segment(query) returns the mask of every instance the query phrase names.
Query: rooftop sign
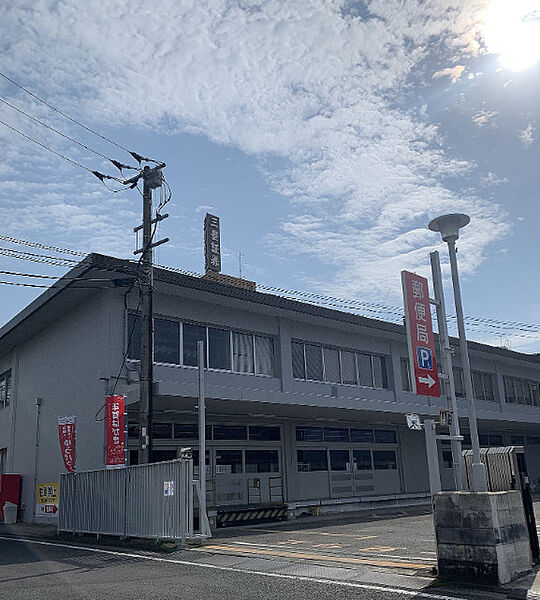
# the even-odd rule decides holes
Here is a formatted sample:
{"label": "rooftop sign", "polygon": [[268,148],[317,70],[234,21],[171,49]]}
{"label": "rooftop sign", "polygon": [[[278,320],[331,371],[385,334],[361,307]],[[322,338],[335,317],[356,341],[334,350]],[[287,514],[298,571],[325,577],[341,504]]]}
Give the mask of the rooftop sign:
{"label": "rooftop sign", "polygon": [[219,273],[221,270],[220,234],[220,223],[218,217],[207,213],[205,217],[204,224],[205,254],[205,268],[206,272],[212,271]]}

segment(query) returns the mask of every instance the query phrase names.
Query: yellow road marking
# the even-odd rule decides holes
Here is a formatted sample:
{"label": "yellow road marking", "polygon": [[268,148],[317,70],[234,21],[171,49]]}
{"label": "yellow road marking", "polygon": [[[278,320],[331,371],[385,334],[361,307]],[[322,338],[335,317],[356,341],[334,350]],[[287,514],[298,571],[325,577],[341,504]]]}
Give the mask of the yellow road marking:
{"label": "yellow road marking", "polygon": [[343,547],[339,544],[313,544],[312,547],[317,548],[317,547],[328,548],[339,548]]}
{"label": "yellow road marking", "polygon": [[360,564],[376,566],[399,568],[421,569],[432,568],[424,564],[404,562],[347,557],[341,557],[329,555],[314,554],[310,554],[299,552],[288,552],[267,550],[261,549],[241,548],[233,546],[219,545],[207,545],[202,548],[206,551],[210,550],[225,551],[232,551],[236,553],[265,555],[289,558],[297,558],[315,560],[322,560],[332,562],[355,564]]}

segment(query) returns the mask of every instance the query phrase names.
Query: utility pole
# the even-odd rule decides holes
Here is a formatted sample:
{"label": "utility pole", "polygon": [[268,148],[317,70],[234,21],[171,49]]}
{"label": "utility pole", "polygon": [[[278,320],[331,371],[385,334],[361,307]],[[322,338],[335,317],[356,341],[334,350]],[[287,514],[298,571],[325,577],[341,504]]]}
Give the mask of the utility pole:
{"label": "utility pole", "polygon": [[154,384],[153,375],[154,350],[153,319],[153,248],[169,241],[168,237],[154,243],[152,227],[169,215],[158,215],[152,219],[152,190],[162,186],[162,175],[161,170],[165,167],[165,163],[161,163],[153,168],[145,166],[141,174],[126,183],[137,182],[139,178],[143,178],[143,220],[142,225],[134,228],[134,232],[143,231],[143,240],[142,247],[136,250],[133,254],[142,254],[138,268],[137,276],[139,281],[141,297],[141,355],[140,359],[139,440],[138,464],[152,462],[153,388]]}

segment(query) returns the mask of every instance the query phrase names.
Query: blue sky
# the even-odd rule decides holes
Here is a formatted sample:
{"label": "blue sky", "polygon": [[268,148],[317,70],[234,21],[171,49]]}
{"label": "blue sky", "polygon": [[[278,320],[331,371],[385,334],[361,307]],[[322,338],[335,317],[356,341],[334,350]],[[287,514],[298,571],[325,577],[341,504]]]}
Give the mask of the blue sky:
{"label": "blue sky", "polygon": [[[458,242],[465,311],[475,317],[538,324],[534,333],[512,326],[494,329],[470,320],[470,338],[525,351],[540,351],[538,224],[540,50],[539,0],[429,0],[423,1],[253,0],[89,2],[17,0],[0,7],[1,71],[63,111],[128,148],[166,162],[165,176],[175,192],[159,234],[172,240],[157,252],[158,263],[197,272],[203,271],[202,221],[207,210],[222,218],[223,271],[238,275],[238,253],[242,253],[243,275],[262,284],[394,307],[401,307],[400,270],[405,269],[428,275],[430,250],[440,249],[446,275],[446,250],[426,225],[434,217],[447,212],[467,212],[473,219]],[[140,222],[141,200],[135,190],[112,195],[89,173],[58,158],[0,125],[0,216],[3,235],[87,252],[96,251],[129,258],[135,245],[132,228]],[[0,77],[0,97],[107,156],[125,162],[133,161],[125,152],[69,122]],[[116,174],[106,161],[34,123],[5,104],[0,104],[0,119],[89,168]],[[4,323],[40,292],[2,285],[0,319]],[[65,269],[21,261],[0,255],[0,270],[62,275]],[[29,281],[3,274],[2,280]],[[388,312],[386,317],[399,321],[399,314]],[[385,311],[364,313],[385,318]],[[25,248],[3,241],[1,247]]]}

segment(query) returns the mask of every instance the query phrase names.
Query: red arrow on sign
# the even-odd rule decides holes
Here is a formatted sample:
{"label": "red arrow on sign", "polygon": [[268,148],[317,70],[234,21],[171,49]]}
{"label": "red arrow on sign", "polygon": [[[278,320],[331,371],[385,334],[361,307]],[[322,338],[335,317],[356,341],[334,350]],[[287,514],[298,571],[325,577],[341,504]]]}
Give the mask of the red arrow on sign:
{"label": "red arrow on sign", "polygon": [[54,505],[45,505],[45,510],[44,508],[45,513],[49,513],[56,514],[57,510],[58,512],[58,508],[57,506],[53,504]]}

